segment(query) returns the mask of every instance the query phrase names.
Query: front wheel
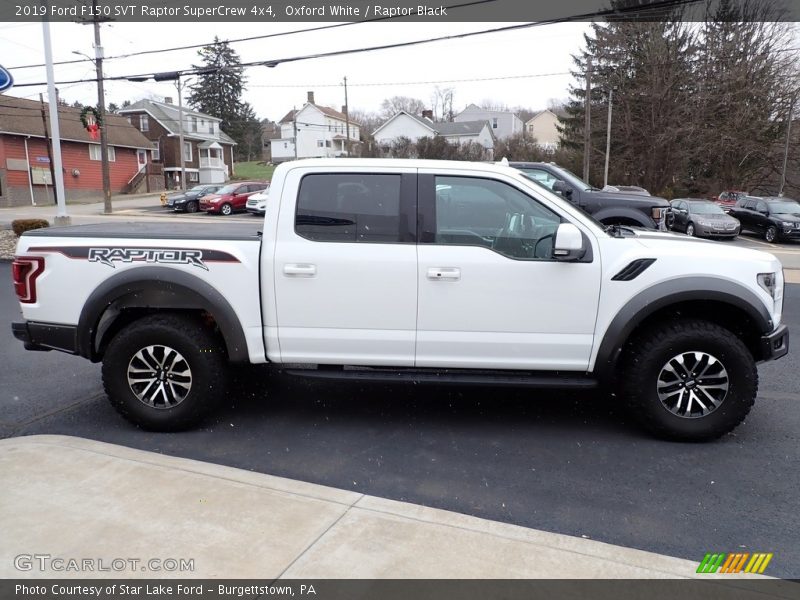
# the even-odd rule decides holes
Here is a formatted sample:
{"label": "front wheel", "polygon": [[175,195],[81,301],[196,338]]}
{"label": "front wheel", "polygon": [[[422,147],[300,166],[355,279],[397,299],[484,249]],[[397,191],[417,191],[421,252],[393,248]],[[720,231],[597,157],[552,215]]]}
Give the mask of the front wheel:
{"label": "front wheel", "polygon": [[758,386],[758,374],[753,356],[740,339],[729,330],[708,321],[688,319],[654,326],[637,335],[625,348],[620,376],[620,392],[637,420],[659,437],[682,441],[705,441],[717,438],[733,430],[744,420],[754,404]]}
{"label": "front wheel", "polygon": [[769,226],[765,232],[765,240],[770,243],[776,243],[778,236],[777,228],[774,226]]}
{"label": "front wheel", "polygon": [[185,209],[187,213],[194,213],[198,211],[198,203],[194,201],[186,203],[186,209]]}
{"label": "front wheel", "polygon": [[224,396],[227,384],[227,359],[221,340],[199,320],[180,315],[151,315],[135,321],[115,336],[107,347],[103,360],[102,375],[105,390],[112,406],[129,421],[145,429],[156,431],[179,431],[195,426],[208,414]]}
{"label": "front wheel", "polygon": [[228,216],[232,214],[233,210],[232,206],[228,203],[226,203],[221,206],[220,211],[222,215]]}
{"label": "front wheel", "polygon": [[686,232],[686,234],[691,237],[694,237],[696,234],[695,228],[692,222],[687,225]]}

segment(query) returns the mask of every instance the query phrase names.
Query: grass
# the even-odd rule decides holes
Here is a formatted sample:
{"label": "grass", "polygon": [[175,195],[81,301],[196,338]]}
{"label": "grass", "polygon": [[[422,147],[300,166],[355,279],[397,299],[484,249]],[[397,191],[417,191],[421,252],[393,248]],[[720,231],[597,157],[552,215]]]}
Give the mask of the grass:
{"label": "grass", "polygon": [[271,180],[275,165],[268,165],[261,161],[251,161],[249,162],[241,162],[235,163],[235,175],[231,179],[238,180]]}

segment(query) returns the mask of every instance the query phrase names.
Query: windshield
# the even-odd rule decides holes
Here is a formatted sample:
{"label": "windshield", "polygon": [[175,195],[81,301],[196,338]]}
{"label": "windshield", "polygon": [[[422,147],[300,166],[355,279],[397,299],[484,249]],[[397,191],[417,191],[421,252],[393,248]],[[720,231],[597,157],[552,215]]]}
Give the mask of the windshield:
{"label": "windshield", "polygon": [[563,180],[568,183],[577,188],[586,190],[593,189],[590,185],[585,182],[576,175],[567,169],[562,167],[555,167],[554,165],[553,170],[557,172],[561,175]]}
{"label": "windshield", "polygon": [[198,192],[204,190],[206,186],[202,185],[197,185],[199,186],[195,186],[188,191],[196,191]]}
{"label": "windshield", "polygon": [[800,204],[793,202],[778,202],[770,204],[770,211],[773,213],[800,213]]}
{"label": "windshield", "polygon": [[230,184],[219,189],[216,193],[217,194],[221,195],[230,194],[234,192],[237,188],[239,184]]}
{"label": "windshield", "polygon": [[688,203],[690,208],[691,212],[697,214],[726,214],[718,205],[708,202],[701,202],[697,203]]}

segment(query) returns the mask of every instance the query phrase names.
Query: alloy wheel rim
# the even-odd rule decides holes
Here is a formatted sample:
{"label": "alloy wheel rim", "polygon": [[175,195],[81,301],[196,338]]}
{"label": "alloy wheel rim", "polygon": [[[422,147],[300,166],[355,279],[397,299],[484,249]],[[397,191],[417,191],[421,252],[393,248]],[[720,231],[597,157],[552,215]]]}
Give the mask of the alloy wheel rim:
{"label": "alloy wheel rim", "polygon": [[775,237],[775,233],[773,229],[769,228],[766,233],[766,237],[767,241],[771,242],[774,241]]}
{"label": "alloy wheel rim", "polygon": [[169,409],[175,407],[185,400],[191,389],[193,379],[191,369],[187,361],[176,349],[163,345],[150,345],[141,349],[131,358],[127,370],[127,378],[130,389],[137,399],[151,408],[160,409]]}
{"label": "alloy wheel rim", "polygon": [[708,353],[700,351],[691,351],[676,355],[668,360],[659,373],[656,386],[659,399],[663,407],[676,416],[684,418],[697,418],[704,417],[716,410],[724,401],[728,393],[730,382],[727,371],[719,359]]}

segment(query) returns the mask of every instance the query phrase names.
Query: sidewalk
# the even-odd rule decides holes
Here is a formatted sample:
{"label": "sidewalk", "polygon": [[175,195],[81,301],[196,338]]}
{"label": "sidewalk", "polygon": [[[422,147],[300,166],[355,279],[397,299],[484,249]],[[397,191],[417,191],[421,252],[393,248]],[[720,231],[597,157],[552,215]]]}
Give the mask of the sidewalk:
{"label": "sidewalk", "polygon": [[[736,581],[750,576],[695,575],[697,562],[472,517],[460,514],[297,481],[71,437],[43,435],[0,440],[0,486],[3,490],[0,517],[0,578],[35,577],[160,577],[159,573],[136,570],[93,573],[16,571],[13,558],[20,553],[42,553],[67,558],[194,559],[192,573],[163,573],[165,577],[291,579],[332,578],[565,578],[711,578],[727,592],[736,591]],[[787,582],[775,592],[788,599],[797,587]]]}
{"label": "sidewalk", "polygon": [[[57,207],[54,203],[35,206],[27,205],[8,208],[0,208],[0,229],[10,228],[10,224],[14,219],[31,218],[41,218],[46,219],[52,223],[57,213]],[[112,198],[112,217],[116,214],[124,214],[128,211],[160,205],[160,192],[147,194],[116,196]],[[92,202],[67,204],[66,209],[68,215],[73,218],[73,224],[80,224],[99,221],[110,216],[104,214],[104,206],[102,198]]]}

